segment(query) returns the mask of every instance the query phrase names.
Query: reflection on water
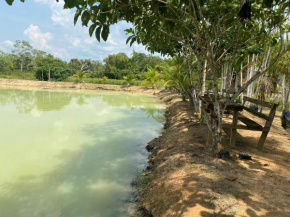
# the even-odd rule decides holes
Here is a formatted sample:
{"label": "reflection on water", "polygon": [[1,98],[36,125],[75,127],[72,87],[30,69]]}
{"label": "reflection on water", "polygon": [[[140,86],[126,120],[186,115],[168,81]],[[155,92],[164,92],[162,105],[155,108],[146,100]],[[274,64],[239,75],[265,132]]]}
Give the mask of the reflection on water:
{"label": "reflection on water", "polygon": [[164,121],[163,106],[152,97],[142,95],[111,92],[81,91],[75,90],[34,90],[6,89],[0,88],[0,95],[0,149],[0,217],[108,217],[129,216],[129,211],[133,205],[130,201],[131,197],[130,183],[137,171],[142,169],[146,163],[147,154],[144,147],[147,142],[156,137]]}

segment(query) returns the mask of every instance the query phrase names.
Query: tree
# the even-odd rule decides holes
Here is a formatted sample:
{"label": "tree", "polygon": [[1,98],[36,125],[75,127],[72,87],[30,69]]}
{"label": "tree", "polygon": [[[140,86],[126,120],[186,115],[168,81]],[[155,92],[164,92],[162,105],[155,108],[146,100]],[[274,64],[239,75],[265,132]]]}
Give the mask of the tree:
{"label": "tree", "polygon": [[33,56],[32,54],[33,50],[32,46],[27,41],[23,41],[17,40],[13,46],[14,48],[11,53],[15,55],[15,60],[16,66],[20,68],[21,71],[23,71],[24,66],[27,70],[28,68],[32,62]]}
{"label": "tree", "polygon": [[279,71],[281,74],[280,78],[281,77],[282,95],[282,110],[285,111],[289,110],[289,106],[287,109],[287,104],[290,104],[289,102],[290,98],[290,59],[290,52],[287,52],[286,55],[281,58],[276,68],[275,69]]}
{"label": "tree", "polygon": [[130,59],[130,73],[131,73],[135,74],[137,78],[142,79],[142,77],[143,73],[147,71],[147,69],[149,66],[154,68],[156,65],[160,65],[163,63],[163,59],[157,56],[147,55],[143,53],[140,53],[133,51],[132,57]]}
{"label": "tree", "polygon": [[120,53],[116,54],[110,55],[108,57],[104,59],[105,65],[106,76],[109,78],[119,79],[121,78],[128,73],[129,66],[130,62],[128,56],[124,53]]}
{"label": "tree", "polygon": [[[287,21],[289,13],[289,0],[277,0],[257,1],[245,7],[245,3],[239,0],[229,1],[217,0],[207,1],[191,0],[171,1],[167,0],[145,1],[138,0],[126,2],[122,1],[97,0],[85,1],[65,0],[65,8],[76,8],[75,24],[80,16],[82,24],[86,26],[90,25],[89,32],[91,36],[95,34],[97,40],[107,40],[111,25],[123,20],[133,23],[134,29],[126,30],[129,35],[127,42],[131,45],[135,42],[144,44],[148,50],[171,56],[181,55],[186,59],[187,67],[187,73],[190,83],[189,88],[196,108],[199,101],[198,96],[204,84],[204,75],[212,79],[212,86],[214,110],[211,120],[203,109],[204,117],[213,135],[212,150],[215,151],[221,139],[221,120],[226,106],[234,100],[254,82],[272,68],[288,49],[284,42],[286,38],[284,34],[290,30]],[[218,83],[223,70],[227,88],[233,82],[233,74],[240,74],[241,64],[244,65],[243,70],[251,68],[252,76],[245,84],[236,88],[232,97],[228,97],[224,103],[220,103]],[[260,55],[261,62],[254,67],[252,63],[246,64],[249,51],[252,46],[258,46],[261,50]],[[269,55],[275,42],[279,47],[279,51],[274,55]],[[196,71],[192,71],[192,62],[193,56],[196,62]],[[198,81],[194,83],[193,74],[197,73]]]}
{"label": "tree", "polygon": [[128,74],[128,75],[123,77],[124,81],[125,80],[127,84],[127,86],[131,86],[134,82],[136,79],[135,79],[133,74]]}
{"label": "tree", "polygon": [[11,55],[4,52],[0,50],[0,72],[2,72],[6,74],[8,72],[14,68],[13,59]]}
{"label": "tree", "polygon": [[77,82],[83,82],[83,80],[86,76],[86,73],[85,73],[81,71],[77,71],[73,76],[77,78]]}
{"label": "tree", "polygon": [[[121,20],[132,22],[135,28],[126,31],[130,35],[127,41],[131,44],[135,42],[142,43],[149,51],[158,52],[167,55],[174,56],[178,54],[184,56],[187,62],[187,72],[190,83],[190,91],[196,105],[198,101],[198,93],[202,89],[204,72],[212,79],[212,86],[214,106],[213,119],[209,119],[203,110],[204,117],[213,135],[213,151],[217,149],[217,145],[221,140],[221,120],[225,107],[230,103],[258,78],[266,73],[277,61],[282,56],[286,49],[284,45],[284,33],[289,29],[285,23],[288,13],[288,1],[266,1],[265,4],[259,1],[252,4],[252,12],[246,18],[242,10],[242,1],[224,1],[220,0],[206,1],[193,0],[181,1],[165,1],[161,0],[153,1],[122,2],[116,1],[102,1],[99,5],[96,0],[88,3],[76,2],[69,0],[65,0],[66,6],[71,8],[77,6],[75,21],[81,15],[83,25],[88,25],[91,16],[93,17],[89,32],[91,36],[94,32],[99,41],[107,39],[109,32],[109,26]],[[276,39],[280,42],[280,51],[271,59],[270,64],[257,67],[253,75],[247,83],[237,89],[232,98],[228,98],[222,105],[219,101],[218,81],[222,70],[226,64],[227,70],[225,75],[227,83],[231,81],[231,76],[235,71],[239,72],[241,63],[245,61],[247,52],[251,46],[259,45],[262,50],[261,55],[262,63],[266,59],[273,43]],[[191,63],[192,57],[196,59],[198,82],[194,83]]]}
{"label": "tree", "polygon": [[190,84],[189,79],[187,74],[186,63],[185,59],[181,57],[176,56],[171,59],[166,60],[167,66],[163,69],[164,73],[163,78],[165,80],[165,84],[166,86],[170,86],[176,88],[181,94],[184,101],[187,97],[190,101],[192,101],[191,97],[191,93],[189,87]]}
{"label": "tree", "polygon": [[70,70],[69,67],[67,63],[49,54],[49,55],[42,57],[38,57],[37,60],[37,65],[36,78],[39,80],[49,81],[52,79],[56,81],[62,81],[66,79],[70,74]]}
{"label": "tree", "polygon": [[147,69],[147,72],[145,74],[146,78],[145,80],[142,84],[142,85],[147,86],[152,86],[153,89],[157,89],[159,82],[160,84],[161,79],[161,75],[158,70],[158,67],[160,66],[155,66],[155,68],[153,68],[149,66]]}
{"label": "tree", "polygon": [[88,59],[71,59],[69,65],[71,69],[72,73],[76,73],[77,71],[81,71],[85,73],[89,72],[94,71],[94,64],[92,60]]}

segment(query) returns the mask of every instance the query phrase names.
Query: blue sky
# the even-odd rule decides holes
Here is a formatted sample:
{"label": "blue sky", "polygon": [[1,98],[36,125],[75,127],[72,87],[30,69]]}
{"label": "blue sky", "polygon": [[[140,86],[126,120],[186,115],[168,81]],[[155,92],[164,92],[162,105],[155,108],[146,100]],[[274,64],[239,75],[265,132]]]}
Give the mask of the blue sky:
{"label": "blue sky", "polygon": [[130,57],[133,51],[148,53],[145,49],[144,46],[134,43],[132,47],[126,44],[126,34],[124,33],[124,29],[132,27],[132,25],[125,22],[121,22],[115,25],[110,28],[111,33],[107,41],[99,43],[94,37],[89,37],[88,31],[88,27],[82,27],[79,22],[75,27],[73,24],[73,18],[74,14],[72,10],[63,10],[63,0],[58,3],[54,0],[27,0],[23,5],[19,0],[15,0],[13,6],[8,6],[4,0],[0,0],[0,26],[1,30],[0,39],[0,50],[7,52],[11,51],[13,44],[16,40],[27,40],[37,49],[43,50],[54,55],[55,56],[68,61],[72,58],[101,60],[110,54],[115,54],[120,52],[124,52]]}

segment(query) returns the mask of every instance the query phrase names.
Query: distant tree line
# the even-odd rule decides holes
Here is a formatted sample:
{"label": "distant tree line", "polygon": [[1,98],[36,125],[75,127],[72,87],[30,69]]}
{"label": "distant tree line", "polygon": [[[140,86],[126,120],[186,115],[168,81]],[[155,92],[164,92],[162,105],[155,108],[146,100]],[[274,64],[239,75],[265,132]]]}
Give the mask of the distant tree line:
{"label": "distant tree line", "polygon": [[50,80],[59,81],[64,81],[69,77],[77,74],[78,73],[83,73],[89,78],[101,78],[105,77],[111,79],[122,79],[127,76],[133,77],[138,80],[143,80],[148,67],[154,67],[157,65],[162,65],[164,61],[161,57],[148,55],[133,51],[132,57],[128,57],[125,53],[111,54],[102,61],[89,59],[80,59],[74,58],[67,62],[43,51],[35,49],[26,41],[17,40],[14,44],[11,52],[9,53],[0,50],[0,75],[14,75],[24,73],[29,73],[34,75],[36,79],[46,81]]}

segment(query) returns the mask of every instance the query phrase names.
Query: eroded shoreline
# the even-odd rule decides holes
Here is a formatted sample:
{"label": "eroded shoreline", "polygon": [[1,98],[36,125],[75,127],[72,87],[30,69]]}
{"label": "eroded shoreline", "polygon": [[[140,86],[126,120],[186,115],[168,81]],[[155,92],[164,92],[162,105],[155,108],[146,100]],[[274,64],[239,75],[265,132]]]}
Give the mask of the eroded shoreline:
{"label": "eroded shoreline", "polygon": [[22,87],[37,87],[41,88],[70,89],[75,89],[96,90],[101,90],[116,91],[120,91],[138,93],[146,94],[151,95],[155,94],[159,92],[159,90],[150,89],[145,87],[133,86],[128,86],[130,87],[117,85],[99,84],[84,83],[62,82],[58,82],[38,81],[28,80],[6,79],[0,79],[0,86]]}
{"label": "eroded shoreline", "polygon": [[[179,96],[162,90],[156,96],[167,104],[166,121],[162,135],[148,143],[147,149],[151,154],[148,160],[149,165],[146,171],[142,174],[141,186],[137,201],[138,207],[142,212],[133,216],[142,217],[200,217],[223,216],[263,216],[267,217],[282,216],[290,216],[290,194],[289,189],[290,179],[289,175],[290,169],[290,149],[289,145],[290,135],[281,127],[280,118],[276,116],[263,152],[255,149],[260,136],[260,132],[239,131],[236,148],[229,148],[232,158],[228,160],[217,159],[210,155],[210,147],[206,146],[207,132],[207,126],[196,118],[187,102],[183,102]],[[252,161],[239,160],[237,156],[241,152],[249,153],[254,157]],[[229,136],[224,132],[224,143],[229,144]],[[280,192],[273,195],[273,191]]]}

